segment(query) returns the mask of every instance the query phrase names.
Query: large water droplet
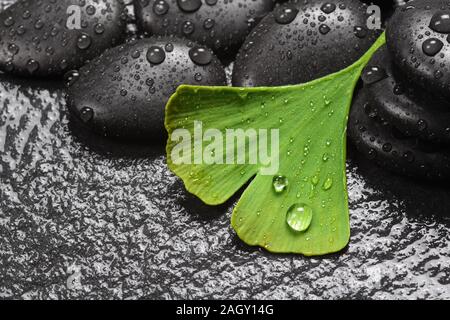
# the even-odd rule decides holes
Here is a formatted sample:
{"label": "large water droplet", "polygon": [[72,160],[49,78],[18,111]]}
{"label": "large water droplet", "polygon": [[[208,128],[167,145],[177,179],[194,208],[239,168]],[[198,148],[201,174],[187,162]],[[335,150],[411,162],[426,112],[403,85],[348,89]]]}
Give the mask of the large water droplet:
{"label": "large water droplet", "polygon": [[321,6],[321,9],[324,13],[329,14],[335,11],[336,9],[336,5],[333,3],[326,3]]}
{"label": "large water droplet", "polygon": [[212,54],[210,50],[206,48],[200,47],[195,47],[189,50],[189,55],[192,61],[197,64],[200,65],[208,65],[212,60]]}
{"label": "large water droplet", "polygon": [[202,4],[201,0],[177,0],[177,3],[180,9],[186,12],[194,12],[198,10],[201,6]]}
{"label": "large water droplet", "polygon": [[32,74],[36,72],[40,67],[39,63],[35,60],[33,59],[29,59],[26,65],[26,67],[27,69],[30,74]]}
{"label": "large water droplet", "polygon": [[435,56],[436,54],[440,52],[443,46],[443,42],[438,39],[434,38],[431,38],[424,41],[422,47],[424,53],[429,56]]}
{"label": "large water droplet", "polygon": [[293,21],[296,17],[299,11],[298,9],[297,9],[293,6],[286,5],[281,7],[276,10],[274,14],[276,22],[280,24],[288,24]]}
{"label": "large water droplet", "polygon": [[156,1],[153,6],[153,10],[156,15],[164,15],[168,12],[169,8],[169,6],[166,1],[162,0],[158,0],[160,1]]}
{"label": "large water droplet", "polygon": [[151,63],[157,65],[162,63],[163,62],[164,62],[166,56],[164,50],[161,48],[157,46],[153,46],[149,48],[147,54],[147,60]]}
{"label": "large water droplet", "polygon": [[436,12],[433,16],[430,22],[430,23],[429,27],[433,30],[440,33],[450,33],[450,13],[440,12]]}
{"label": "large water droplet", "polygon": [[387,76],[386,72],[383,68],[376,66],[370,66],[366,68],[365,68],[361,76],[364,83],[369,85],[382,80],[386,78]]}
{"label": "large water droplet", "polygon": [[286,221],[291,229],[297,232],[302,232],[308,229],[310,225],[312,220],[313,212],[312,208],[305,204],[301,203],[298,203],[293,205],[288,209],[286,217]]}
{"label": "large water droplet", "polygon": [[274,190],[276,193],[280,193],[287,189],[288,184],[288,179],[284,176],[278,175],[280,176],[275,176],[273,179],[273,186]]}

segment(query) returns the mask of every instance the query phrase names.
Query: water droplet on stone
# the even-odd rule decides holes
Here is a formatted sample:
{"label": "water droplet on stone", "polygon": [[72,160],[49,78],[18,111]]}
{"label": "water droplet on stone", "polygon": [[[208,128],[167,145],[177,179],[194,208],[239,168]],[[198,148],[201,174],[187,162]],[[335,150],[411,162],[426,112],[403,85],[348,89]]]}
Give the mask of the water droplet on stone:
{"label": "water droplet on stone", "polygon": [[417,124],[419,131],[425,131],[423,130],[427,129],[428,125],[426,121],[422,119],[418,120]]}
{"label": "water droplet on stone", "polygon": [[323,189],[323,190],[327,191],[327,190],[331,189],[332,185],[333,185],[333,181],[331,177],[327,177],[327,178],[324,182],[322,187]]}
{"label": "water droplet on stone", "polygon": [[92,108],[88,107],[83,107],[80,111],[80,119],[85,123],[89,122],[93,118],[94,114],[94,112]]}
{"label": "water droplet on stone", "polygon": [[384,79],[387,77],[386,71],[382,68],[377,66],[371,66],[366,68],[365,68],[361,76],[364,83],[369,85],[375,83]]}
{"label": "water droplet on stone", "polygon": [[359,26],[355,26],[354,29],[354,34],[359,38],[364,38],[366,37],[368,32],[366,28],[364,27]]}
{"label": "water droplet on stone", "polygon": [[174,47],[172,43],[167,43],[165,46],[166,53],[167,52],[172,52],[174,49]]}
{"label": "water droplet on stone", "polygon": [[288,24],[293,21],[296,17],[299,11],[293,6],[286,5],[278,8],[274,13],[276,22],[280,24]]}
{"label": "water droplet on stone", "polygon": [[13,17],[10,16],[8,17],[4,20],[4,25],[7,27],[12,26],[15,22]]}
{"label": "water droplet on stone", "polygon": [[208,30],[209,29],[213,28],[215,24],[215,21],[212,19],[209,18],[205,20],[203,24],[204,28]]}
{"label": "water droplet on stone", "polygon": [[96,34],[103,34],[105,32],[105,28],[103,24],[99,23],[95,25],[94,30]]}
{"label": "water droplet on stone", "polygon": [[395,95],[402,95],[404,93],[404,89],[403,86],[402,86],[398,84],[394,87],[393,91]]}
{"label": "water droplet on stone", "polygon": [[322,35],[326,35],[330,30],[330,27],[326,26],[328,25],[323,24],[319,26],[319,31]]}
{"label": "water droplet on stone", "polygon": [[147,60],[151,63],[157,65],[162,64],[160,63],[164,62],[166,56],[164,51],[161,47],[155,46],[153,46],[149,48],[147,54]]}
{"label": "water droplet on stone", "polygon": [[333,3],[326,3],[321,6],[321,9],[324,13],[329,14],[335,11],[336,9],[336,5]]}
{"label": "water droplet on stone", "polygon": [[153,12],[157,15],[162,16],[160,15],[165,15],[168,11],[169,10],[169,6],[166,1],[162,0],[158,0],[160,1],[156,1],[153,6]]}
{"label": "water droplet on stone", "polygon": [[194,79],[198,82],[201,82],[202,81],[202,77],[201,73],[197,73],[194,75]]}
{"label": "water droplet on stone", "polygon": [[189,55],[190,57],[193,62],[199,65],[208,65],[212,60],[212,54],[210,50],[206,48],[202,47],[195,47],[191,49],[190,48]]}
{"label": "water droplet on stone", "polygon": [[80,76],[79,72],[76,70],[72,70],[68,72],[64,75],[64,79],[65,81],[66,87],[70,87],[77,81]]}
{"label": "water droplet on stone", "polygon": [[88,49],[90,46],[92,42],[92,40],[90,36],[84,33],[80,35],[77,40],[77,47],[82,50]]}
{"label": "water droplet on stone", "polygon": [[202,4],[201,0],[177,0],[177,3],[179,7],[182,11],[189,12],[194,12],[198,10],[201,6]]}
{"label": "water droplet on stone", "polygon": [[16,55],[19,51],[19,47],[15,44],[9,44],[8,47],[8,51],[14,55]]}
{"label": "water droplet on stone", "polygon": [[131,57],[134,59],[136,59],[140,57],[140,51],[138,50],[136,50],[131,53]]}
{"label": "water droplet on stone", "polygon": [[424,53],[429,56],[435,56],[436,54],[440,52],[443,46],[443,42],[438,39],[434,38],[431,38],[424,41],[422,47]]}
{"label": "water droplet on stone", "polygon": [[390,152],[392,149],[392,144],[388,143],[384,143],[386,144],[383,144],[382,148],[384,152]]}
{"label": "water droplet on stone", "polygon": [[187,35],[192,34],[195,30],[195,24],[190,21],[186,21],[183,23],[182,30],[185,35]]}
{"label": "water droplet on stone", "polygon": [[403,154],[403,157],[406,161],[411,163],[414,162],[415,158],[413,153],[410,151],[408,151]]}

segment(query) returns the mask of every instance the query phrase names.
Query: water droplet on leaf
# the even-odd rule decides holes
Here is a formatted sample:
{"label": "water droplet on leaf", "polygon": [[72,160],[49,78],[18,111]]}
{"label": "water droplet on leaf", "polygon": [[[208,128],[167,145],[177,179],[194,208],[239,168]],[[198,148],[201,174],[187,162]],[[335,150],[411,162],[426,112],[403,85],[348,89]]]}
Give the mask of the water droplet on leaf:
{"label": "water droplet on leaf", "polygon": [[305,204],[301,203],[298,203],[293,205],[288,209],[286,217],[286,221],[291,229],[297,232],[302,232],[308,229],[311,223],[313,214],[312,208]]}
{"label": "water droplet on leaf", "polygon": [[333,185],[333,181],[331,177],[329,177],[324,181],[323,186],[323,190],[327,191],[327,190],[331,189],[332,185]]}
{"label": "water droplet on leaf", "polygon": [[276,193],[280,193],[284,191],[287,188],[288,184],[288,179],[284,176],[278,175],[280,176],[275,176],[273,179],[273,186],[274,190]]}

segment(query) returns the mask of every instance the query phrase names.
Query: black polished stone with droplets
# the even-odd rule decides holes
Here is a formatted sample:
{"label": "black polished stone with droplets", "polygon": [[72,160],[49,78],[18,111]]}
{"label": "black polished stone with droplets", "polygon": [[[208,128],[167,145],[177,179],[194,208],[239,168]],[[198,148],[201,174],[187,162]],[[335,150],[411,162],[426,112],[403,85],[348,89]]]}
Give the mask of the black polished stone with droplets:
{"label": "black polished stone with droplets", "polygon": [[429,143],[425,143],[421,140],[413,137],[407,137],[401,133],[388,121],[379,115],[375,105],[368,99],[365,87],[357,95],[354,100],[349,118],[348,129],[348,133],[350,138],[358,150],[368,159],[374,162],[383,168],[388,169],[397,173],[417,178],[427,179],[433,181],[450,179],[450,155],[449,151]]}
{"label": "black polished stone with droplets", "polygon": [[450,3],[445,0],[423,0],[419,1],[412,1],[397,9],[386,29],[387,44],[393,60],[403,74],[405,78],[410,80],[410,85],[416,86],[420,90],[424,90],[434,94],[450,97],[450,44],[448,40],[450,29]]}
{"label": "black polished stone with droplets", "polygon": [[268,13],[273,9],[276,0],[259,0],[255,1],[239,0],[228,1],[206,0],[134,0],[136,11],[137,22],[141,30],[150,35],[175,35],[187,38],[208,46],[222,59],[228,61],[232,60],[245,38],[255,25]]}
{"label": "black polished stone with droplets", "polygon": [[23,76],[60,76],[68,71],[79,67],[89,60],[97,56],[107,48],[115,46],[124,40],[127,19],[124,0],[41,0],[37,1],[23,0],[15,3],[0,13],[0,70]]}
{"label": "black polished stone with droplets", "polygon": [[366,25],[368,17],[367,12],[367,5],[357,0],[327,0],[323,1],[293,1],[277,8],[262,20],[258,26],[252,31],[241,48],[235,62],[233,74],[233,86],[272,86],[304,83],[338,71],[352,64],[368,50],[379,34],[378,30],[367,30]]}
{"label": "black polished stone with droplets", "polygon": [[367,98],[378,116],[388,121],[405,136],[416,137],[434,144],[442,144],[450,146],[450,107],[446,99],[419,91],[412,87],[408,83],[396,70],[386,46],[383,46],[377,51],[369,62],[365,70],[383,70],[383,76],[376,81],[368,81],[365,79],[366,71],[363,72],[362,77],[367,94]]}

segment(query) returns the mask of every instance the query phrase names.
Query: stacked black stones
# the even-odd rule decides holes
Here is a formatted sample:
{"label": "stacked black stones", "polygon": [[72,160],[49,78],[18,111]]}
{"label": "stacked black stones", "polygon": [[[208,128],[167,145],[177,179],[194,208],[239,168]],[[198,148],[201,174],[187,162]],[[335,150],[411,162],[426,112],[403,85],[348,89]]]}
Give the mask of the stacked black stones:
{"label": "stacked black stones", "polygon": [[445,180],[450,178],[450,22],[450,2],[445,0],[416,0],[396,9],[386,29],[387,44],[376,53],[364,71],[362,77],[364,84],[354,101],[349,122],[349,135],[359,151],[379,165],[405,175],[433,180]]}

